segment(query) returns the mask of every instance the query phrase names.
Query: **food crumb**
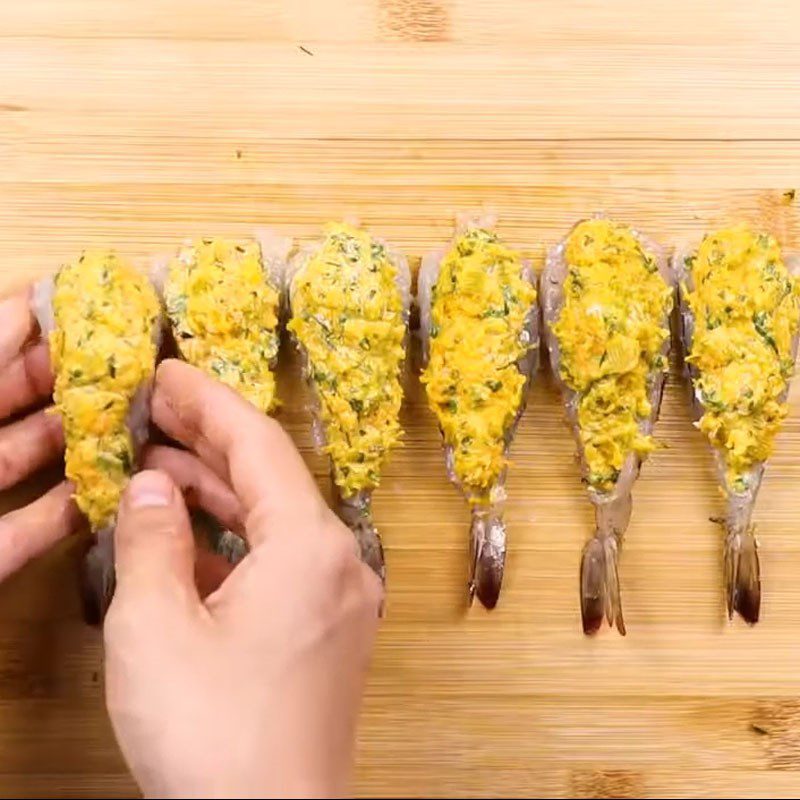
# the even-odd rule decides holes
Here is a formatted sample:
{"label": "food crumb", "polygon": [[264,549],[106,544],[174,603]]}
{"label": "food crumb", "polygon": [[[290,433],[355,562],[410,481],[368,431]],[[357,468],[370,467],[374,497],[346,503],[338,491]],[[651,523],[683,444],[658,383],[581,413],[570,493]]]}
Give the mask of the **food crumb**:
{"label": "food crumb", "polygon": [[791,189],[784,192],[782,196],[784,205],[788,205],[793,202],[796,196],[796,189]]}
{"label": "food crumb", "polygon": [[751,724],[750,727],[751,731],[759,735],[768,735],[769,732],[764,728],[756,724]]}
{"label": "food crumb", "polygon": [[299,49],[306,54],[310,56],[314,56],[314,53],[302,45],[298,45]]}
{"label": "food crumb", "polygon": [[241,159],[242,157],[242,151],[241,149],[237,149],[236,152],[236,157],[237,159]]}

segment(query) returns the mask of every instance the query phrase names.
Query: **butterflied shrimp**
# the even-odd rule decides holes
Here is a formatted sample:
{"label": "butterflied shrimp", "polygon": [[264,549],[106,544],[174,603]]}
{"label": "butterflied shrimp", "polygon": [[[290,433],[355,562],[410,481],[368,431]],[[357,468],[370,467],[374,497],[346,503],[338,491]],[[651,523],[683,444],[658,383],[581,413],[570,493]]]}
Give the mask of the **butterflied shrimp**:
{"label": "butterflied shrimp", "polygon": [[726,499],[724,561],[726,603],[729,616],[736,612],[752,625],[759,619],[761,600],[760,568],[752,516],[768,456],[788,410],[786,399],[797,353],[800,315],[800,261],[795,257],[785,258],[775,237],[742,224],[708,234],[698,246],[677,252],[673,263],[680,280],[681,333],[687,370],[691,382],[695,423],[713,448],[720,488]]}
{"label": "butterflied shrimp", "polygon": [[321,240],[297,254],[291,262],[287,281],[291,316],[288,326],[303,356],[304,371],[313,395],[312,413],[315,439],[330,459],[337,513],[354,532],[364,559],[383,580],[385,569],[382,541],[372,519],[372,493],[379,486],[382,468],[391,451],[399,445],[402,433],[399,416],[403,395],[402,375],[406,356],[409,311],[410,279],[407,263],[401,255],[360,227],[347,223],[328,223]]}
{"label": "butterflied shrimp", "polygon": [[674,278],[664,249],[623,224],[600,217],[579,222],[559,244],[548,252],[542,283],[542,292],[546,339],[553,371],[561,389],[566,412],[578,446],[583,479],[595,509],[596,528],[583,550],[580,572],[580,594],[583,629],[586,634],[595,632],[605,619],[625,634],[618,574],[619,549],[632,512],[631,492],[644,458],[657,446],[651,434],[659,413],[670,348],[670,316],[674,302]]}
{"label": "butterflied shrimp", "polygon": [[502,241],[487,218],[463,218],[450,245],[427,256],[422,263],[418,283],[418,298],[425,367],[422,377],[430,406],[437,418],[442,433],[448,477],[464,492],[472,510],[468,588],[470,601],[476,593],[483,606],[493,608],[499,599],[506,554],[506,527],[503,519],[508,453],[526,401],[529,384],[537,369],[539,347],[536,278],[529,264]]}
{"label": "butterflied shrimp", "polygon": [[38,282],[33,293],[33,309],[49,345],[51,365],[55,376],[54,401],[63,426],[66,446],[65,473],[75,486],[75,501],[88,520],[97,540],[85,559],[85,601],[87,617],[95,623],[102,619],[114,592],[113,530],[121,494],[134,470],[148,433],[149,401],[162,328],[161,309],[157,294],[146,276],[111,251],[87,250],[79,259],[62,267],[56,275]]}

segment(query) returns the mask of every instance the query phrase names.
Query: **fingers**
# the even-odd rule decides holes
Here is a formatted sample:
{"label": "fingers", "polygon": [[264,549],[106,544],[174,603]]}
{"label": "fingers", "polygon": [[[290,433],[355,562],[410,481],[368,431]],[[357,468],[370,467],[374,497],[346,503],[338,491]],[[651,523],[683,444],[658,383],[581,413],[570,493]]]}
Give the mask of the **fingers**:
{"label": "fingers", "polygon": [[40,342],[33,346],[25,348],[10,359],[8,363],[0,362],[0,420],[10,416],[43,400],[52,393],[53,383],[48,346],[45,342]]}
{"label": "fingers", "polygon": [[117,588],[110,612],[124,604],[136,609],[136,615],[149,618],[158,617],[163,614],[180,613],[201,608],[194,580],[195,547],[188,512],[178,488],[166,473],[154,470],[139,472],[132,478],[122,498],[114,538]]}
{"label": "fingers", "polygon": [[[281,509],[294,508],[297,513],[318,515],[324,505],[313,479],[288,435],[276,421],[264,415],[232,390],[185,363],[170,360],[162,363],[157,372],[152,407],[153,419],[164,432],[192,449],[221,476],[227,479],[240,499],[247,518],[254,513],[266,519]],[[262,524],[257,531],[248,531],[252,544],[256,545],[266,529]]]}
{"label": "fingers", "polygon": [[0,366],[7,364],[15,355],[19,353],[25,343],[33,334],[36,328],[36,323],[30,307],[30,290],[28,289],[0,300]]}
{"label": "fingers", "polygon": [[188,507],[200,507],[212,515],[225,527],[240,532],[243,528],[243,512],[240,502],[234,493],[216,473],[189,452],[166,446],[151,446],[144,452],[143,469],[160,469],[168,474],[183,494]]}
{"label": "fingers", "polygon": [[0,429],[0,491],[15,484],[56,459],[63,449],[64,445],[61,423],[57,416],[43,410]]}
{"label": "fingers", "polygon": [[[214,472],[191,453],[166,446],[150,446],[144,453],[143,468],[148,470],[159,469],[168,474],[183,495],[188,506],[198,506],[214,516],[223,526],[232,530],[242,530],[243,526],[241,505],[235,494]],[[209,550],[200,548],[195,553],[195,581],[200,597],[204,598],[216,590],[235,567],[225,557]]]}
{"label": "fingers", "polygon": [[0,581],[15,572],[31,559],[43,553],[50,547],[77,529],[82,522],[82,518],[72,499],[72,487],[65,482],[55,487],[38,499],[24,508],[11,512],[0,518]]}

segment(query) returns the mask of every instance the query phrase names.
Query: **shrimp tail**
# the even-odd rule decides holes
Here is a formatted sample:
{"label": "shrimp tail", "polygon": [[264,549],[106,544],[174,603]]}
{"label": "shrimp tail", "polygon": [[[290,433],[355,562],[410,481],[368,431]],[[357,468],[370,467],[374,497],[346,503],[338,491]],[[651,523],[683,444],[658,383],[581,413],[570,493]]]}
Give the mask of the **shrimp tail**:
{"label": "shrimp tail", "polygon": [[622,610],[618,571],[619,542],[616,535],[602,535],[598,530],[593,537],[587,542],[583,550],[580,572],[580,588],[582,621],[584,634],[591,635],[597,632],[605,618],[611,626],[615,625],[622,636],[626,633]]}
{"label": "shrimp tail", "polygon": [[483,507],[475,507],[472,512],[471,531],[471,546],[470,573],[468,587],[470,604],[476,594],[483,607],[490,610],[496,606],[499,597],[503,576],[506,552],[506,527],[499,512],[495,509]]}
{"label": "shrimp tail", "polygon": [[113,597],[116,583],[114,561],[114,548],[113,527],[109,526],[98,531],[95,542],[91,544],[84,557],[80,573],[80,587],[85,621],[90,625],[98,626],[102,624]]}
{"label": "shrimp tail", "polygon": [[245,538],[222,525],[215,517],[203,509],[196,508],[191,510],[190,515],[193,530],[199,530],[203,535],[211,551],[223,557],[233,566],[237,565],[249,552],[249,546]]}
{"label": "shrimp tail", "polygon": [[367,492],[361,492],[350,498],[343,498],[339,496],[336,506],[337,515],[350,529],[354,535],[359,546],[362,561],[371,567],[385,585],[386,571],[383,547],[381,537],[372,519],[371,498]]}
{"label": "shrimp tail", "polygon": [[214,551],[225,558],[232,565],[236,565],[249,553],[249,548],[246,540],[234,532],[227,529],[221,529],[214,545]]}
{"label": "shrimp tail", "polygon": [[755,534],[755,530],[752,526],[744,530],[727,530],[724,547],[724,564],[727,611],[731,620],[735,611],[749,624],[754,625],[759,619],[761,595],[760,567],[758,555],[758,544]]}
{"label": "shrimp tail", "polygon": [[386,571],[384,554],[381,537],[376,528],[371,521],[360,520],[357,525],[351,528],[359,545],[362,560],[378,575],[385,585]]}

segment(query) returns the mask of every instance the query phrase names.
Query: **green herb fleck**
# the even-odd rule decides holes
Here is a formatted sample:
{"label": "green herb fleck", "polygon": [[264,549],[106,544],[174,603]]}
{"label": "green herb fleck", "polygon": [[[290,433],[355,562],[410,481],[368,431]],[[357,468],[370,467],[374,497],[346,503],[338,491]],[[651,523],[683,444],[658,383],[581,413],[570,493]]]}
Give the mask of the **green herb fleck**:
{"label": "green herb fleck", "polygon": [[753,316],[753,321],[755,329],[765,342],[777,353],[778,348],[769,326],[770,320],[769,315],[764,311],[758,311]]}
{"label": "green herb fleck", "polygon": [[745,492],[748,488],[748,480],[746,476],[738,476],[733,482],[732,487],[734,492],[738,493]]}
{"label": "green herb fleck", "polygon": [[700,388],[701,397],[701,401],[705,407],[710,409],[713,411],[722,412],[725,408],[725,404],[721,402],[713,391],[705,388]]}

